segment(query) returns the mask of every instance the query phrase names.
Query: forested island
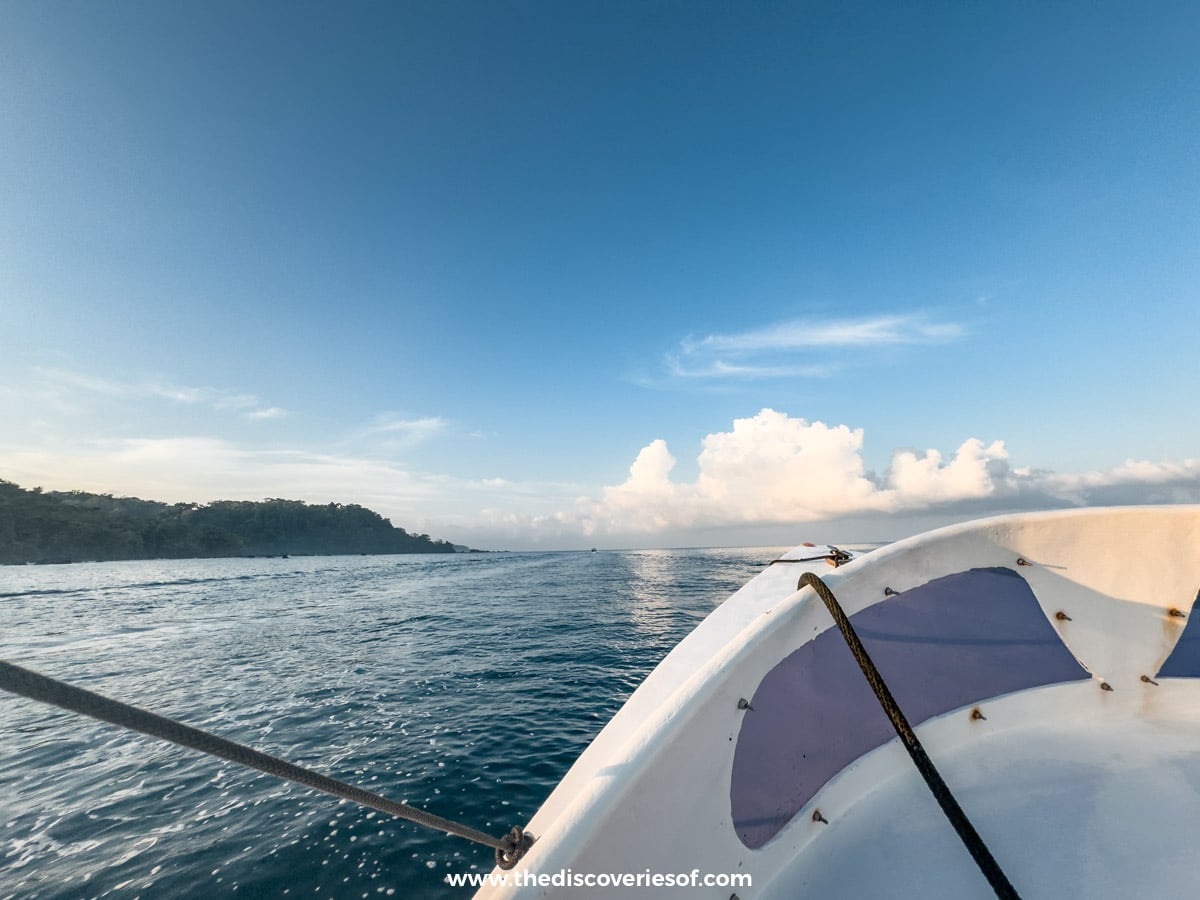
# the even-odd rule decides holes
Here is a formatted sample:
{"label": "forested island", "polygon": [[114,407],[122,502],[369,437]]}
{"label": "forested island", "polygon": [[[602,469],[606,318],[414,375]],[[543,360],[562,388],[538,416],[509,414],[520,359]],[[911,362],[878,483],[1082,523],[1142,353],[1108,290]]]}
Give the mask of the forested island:
{"label": "forested island", "polygon": [[454,545],[422,534],[410,534],[373,511],[355,504],[311,505],[301,501],[278,499],[173,504],[78,491],[63,492],[26,489],[0,478],[0,564],[51,563],[166,558],[349,554],[454,553]]}

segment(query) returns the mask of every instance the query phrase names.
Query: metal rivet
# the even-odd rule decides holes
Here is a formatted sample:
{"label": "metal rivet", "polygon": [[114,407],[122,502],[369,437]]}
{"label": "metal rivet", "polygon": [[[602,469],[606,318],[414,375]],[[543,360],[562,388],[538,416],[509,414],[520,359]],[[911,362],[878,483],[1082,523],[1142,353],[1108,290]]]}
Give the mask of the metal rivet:
{"label": "metal rivet", "polygon": [[819,809],[815,809],[812,815],[812,821],[815,823],[829,824],[828,820],[824,817]]}
{"label": "metal rivet", "polygon": [[978,707],[971,710],[971,718],[974,720],[982,720],[986,721],[986,717]]}
{"label": "metal rivet", "polygon": [[1033,565],[1029,561],[1022,557],[1017,558],[1017,566],[1029,566]]}
{"label": "metal rivet", "polygon": [[1055,613],[1055,618],[1060,621],[1072,621],[1072,618],[1063,611],[1059,611]]}
{"label": "metal rivet", "polygon": [[1140,680],[1145,683],[1153,685],[1158,686],[1159,683],[1150,677],[1146,675],[1141,675]]}
{"label": "metal rivet", "polygon": [[1100,687],[1103,691],[1111,692],[1113,689],[1109,683],[1105,682],[1101,682]]}
{"label": "metal rivet", "polygon": [[738,710],[745,710],[754,711],[754,707],[750,703],[749,701],[744,698],[739,698],[737,705]]}

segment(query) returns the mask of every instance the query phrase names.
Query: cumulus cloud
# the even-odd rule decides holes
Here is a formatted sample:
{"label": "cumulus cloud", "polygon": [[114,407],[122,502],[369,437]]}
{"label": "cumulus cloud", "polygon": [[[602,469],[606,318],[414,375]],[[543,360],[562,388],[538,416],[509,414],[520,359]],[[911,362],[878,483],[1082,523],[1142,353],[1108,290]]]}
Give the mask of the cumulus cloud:
{"label": "cumulus cloud", "polygon": [[717,524],[763,522],[806,521],[839,515],[849,510],[883,509],[877,486],[866,474],[862,454],[863,430],[792,418],[766,408],[755,417],[735,420],[732,431],[707,435],[698,459],[700,473],[693,483],[672,482],[670,474],[676,462],[663,441],[655,441],[642,450],[631,467],[629,478],[622,484],[605,488],[601,499],[586,512],[589,526],[604,531],[639,531],[702,527]]}
{"label": "cumulus cloud", "polygon": [[1018,485],[1008,466],[1008,454],[1002,441],[995,441],[986,446],[980,439],[972,438],[962,444],[948,463],[943,461],[942,453],[931,449],[922,454],[907,450],[894,453],[887,481],[889,496],[895,500],[896,507],[919,506],[984,498],[999,494],[1011,493]]}
{"label": "cumulus cloud", "polygon": [[[652,440],[636,455],[623,482],[605,487],[517,480],[487,471],[472,479],[417,470],[370,451],[375,442],[349,443],[333,452],[298,449],[263,449],[215,437],[136,438],[42,443],[40,449],[7,450],[0,445],[0,476],[28,487],[90,490],[172,501],[284,497],[312,502],[356,502],[377,510],[399,525],[477,547],[501,548],[586,546],[591,543],[664,546],[695,540],[740,544],[771,532],[773,542],[786,542],[796,524],[843,519],[869,523],[882,538],[906,533],[909,517],[959,517],[1022,509],[1126,503],[1200,502],[1200,459],[1152,462],[1133,459],[1106,471],[1063,473],[1012,465],[1004,442],[968,437],[954,451],[898,449],[882,472],[869,471],[864,460],[865,431],[842,424],[827,424],[765,409],[701,440],[694,479],[678,478],[676,459],[664,440]],[[443,421],[381,417],[372,424],[380,436],[440,433]]]}
{"label": "cumulus cloud", "polygon": [[867,472],[862,454],[863,430],[812,422],[766,408],[751,418],[735,420],[731,431],[707,435],[698,458],[699,474],[693,482],[672,481],[671,474],[676,462],[664,441],[656,440],[641,450],[623,484],[605,487],[599,499],[584,502],[580,520],[587,533],[627,533],[812,521],[874,513],[925,512],[967,505],[976,510],[1114,502],[1161,502],[1165,500],[1200,500],[1200,459],[1173,463],[1128,462],[1112,471],[1073,475],[1011,468],[1005,443],[968,438],[948,459],[938,450],[896,450],[885,474]]}

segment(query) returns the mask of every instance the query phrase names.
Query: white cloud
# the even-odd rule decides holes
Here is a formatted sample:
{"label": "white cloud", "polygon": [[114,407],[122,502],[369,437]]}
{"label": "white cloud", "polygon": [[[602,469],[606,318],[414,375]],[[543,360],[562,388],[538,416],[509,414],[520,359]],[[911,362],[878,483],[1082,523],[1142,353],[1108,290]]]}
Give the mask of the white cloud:
{"label": "white cloud", "polygon": [[666,364],[670,374],[678,378],[693,379],[714,378],[728,378],[749,380],[779,378],[803,378],[807,379],[826,378],[836,373],[839,367],[831,364],[811,365],[761,365],[731,364],[719,359],[707,360],[691,367],[676,355],[667,355]]}
{"label": "white cloud", "polygon": [[984,498],[1016,489],[1016,483],[1007,468],[1008,453],[1002,441],[996,441],[985,447],[982,441],[972,438],[961,445],[949,463],[943,464],[941,452],[929,450],[922,454],[907,450],[894,453],[887,484],[898,506],[927,506],[932,504]]}
{"label": "white cloud", "polygon": [[937,321],[922,313],[858,317],[797,319],[777,322],[763,328],[726,334],[711,334],[701,338],[689,337],[681,341],[675,350],[664,355],[664,366],[669,377],[690,380],[808,378],[828,377],[845,367],[848,353],[875,348],[951,342],[967,335],[965,327],[958,323]]}
{"label": "white cloud", "polygon": [[1083,504],[1101,501],[1112,503],[1172,502],[1200,502],[1200,493],[1195,489],[1200,480],[1200,459],[1186,459],[1182,461],[1157,462],[1129,460],[1113,470],[1073,474],[1041,473],[1037,480],[1048,493],[1070,503]]}
{"label": "white cloud", "polygon": [[145,379],[138,381],[126,381],[58,368],[35,367],[33,373],[39,381],[33,390],[49,398],[62,408],[67,408],[82,394],[105,397],[117,400],[157,399],[190,406],[204,406],[219,412],[235,412],[252,421],[277,418],[287,415],[287,411],[277,406],[264,406],[255,395],[239,391],[207,387],[186,386],[159,379]]}
{"label": "white cloud", "polygon": [[[45,440],[38,450],[0,450],[0,477],[30,487],[92,490],[174,502],[281,497],[317,502],[361,503],[389,517],[397,525],[479,547],[569,547],[589,544],[667,546],[702,535],[708,542],[741,543],[771,527],[783,542],[795,533],[795,524],[851,518],[894,536],[905,533],[907,517],[982,515],[999,511],[1073,505],[1200,501],[1200,459],[1154,462],[1130,460],[1111,470],[1066,474],[1010,465],[1008,450],[1001,441],[966,440],[954,451],[897,449],[884,473],[869,472],[864,460],[865,431],[842,424],[824,424],[765,409],[702,439],[695,479],[675,480],[676,460],[665,441],[653,440],[638,453],[623,483],[602,488],[570,483],[519,481],[491,472],[473,480],[425,472],[365,454],[361,446],[328,453],[297,449],[259,449],[213,437],[79,441]],[[395,434],[440,430],[442,419],[376,421],[396,425]]]}
{"label": "white cloud", "polygon": [[864,432],[842,425],[831,427],[765,409],[753,418],[735,420],[732,431],[711,434],[704,438],[697,479],[690,483],[673,482],[669,476],[675,462],[664,441],[655,441],[641,451],[624,484],[605,488],[601,499],[588,510],[587,518],[595,530],[620,532],[692,528],[735,523],[806,521],[837,516],[849,510],[884,509],[888,506],[874,482],[867,477],[861,453]]}
{"label": "white cloud", "polygon": [[707,435],[698,458],[699,474],[692,483],[671,480],[675,460],[664,441],[654,441],[640,452],[625,483],[604,488],[598,500],[584,501],[580,521],[587,534],[627,534],[748,525],[796,523],[870,514],[922,513],[968,506],[981,513],[1013,507],[1032,508],[1070,504],[1200,500],[1200,459],[1173,463],[1128,462],[1112,471],[1072,476],[1010,467],[1004,442],[967,439],[947,461],[939,450],[896,450],[886,473],[880,477],[867,472],[862,454],[864,431],[843,425],[829,426],[766,409],[751,418],[735,420],[731,431]]}
{"label": "white cloud", "polygon": [[957,323],[931,321],[923,315],[907,314],[825,320],[801,319],[779,322],[762,329],[726,335],[714,334],[699,340],[687,339],[681,344],[685,352],[712,351],[750,351],[784,349],[789,350],[819,347],[852,347],[904,344],[925,344],[957,339],[965,335],[965,329]]}
{"label": "white cloud", "polygon": [[288,414],[286,410],[278,407],[268,407],[254,410],[245,414],[246,418],[253,421],[278,418],[284,417]]}
{"label": "white cloud", "polygon": [[356,437],[361,438],[383,435],[395,440],[407,443],[417,443],[428,439],[447,430],[450,422],[440,417],[425,417],[413,419],[401,418],[391,413],[379,414],[367,427],[357,433]]}

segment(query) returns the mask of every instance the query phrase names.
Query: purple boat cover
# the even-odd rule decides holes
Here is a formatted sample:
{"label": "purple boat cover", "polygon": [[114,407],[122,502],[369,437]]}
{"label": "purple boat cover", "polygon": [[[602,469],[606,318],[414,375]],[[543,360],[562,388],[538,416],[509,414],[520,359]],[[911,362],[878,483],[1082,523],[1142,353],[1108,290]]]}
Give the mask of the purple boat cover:
{"label": "purple boat cover", "polygon": [[[852,623],[907,718],[914,727],[936,715],[1014,691],[1090,677],[1059,638],[1024,579],[1008,568],[980,568],[936,579],[867,608],[851,617]],[[836,627],[831,627],[783,659],[761,681],[743,718],[734,756],[731,789],[731,816],[739,838],[749,848],[760,848],[779,832],[830,779],[859,757],[895,738],[895,732]]]}
{"label": "purple boat cover", "polygon": [[1200,618],[1200,593],[1193,604],[1184,630],[1172,651],[1157,674],[1163,677],[1200,677],[1200,622],[1196,621]]}

